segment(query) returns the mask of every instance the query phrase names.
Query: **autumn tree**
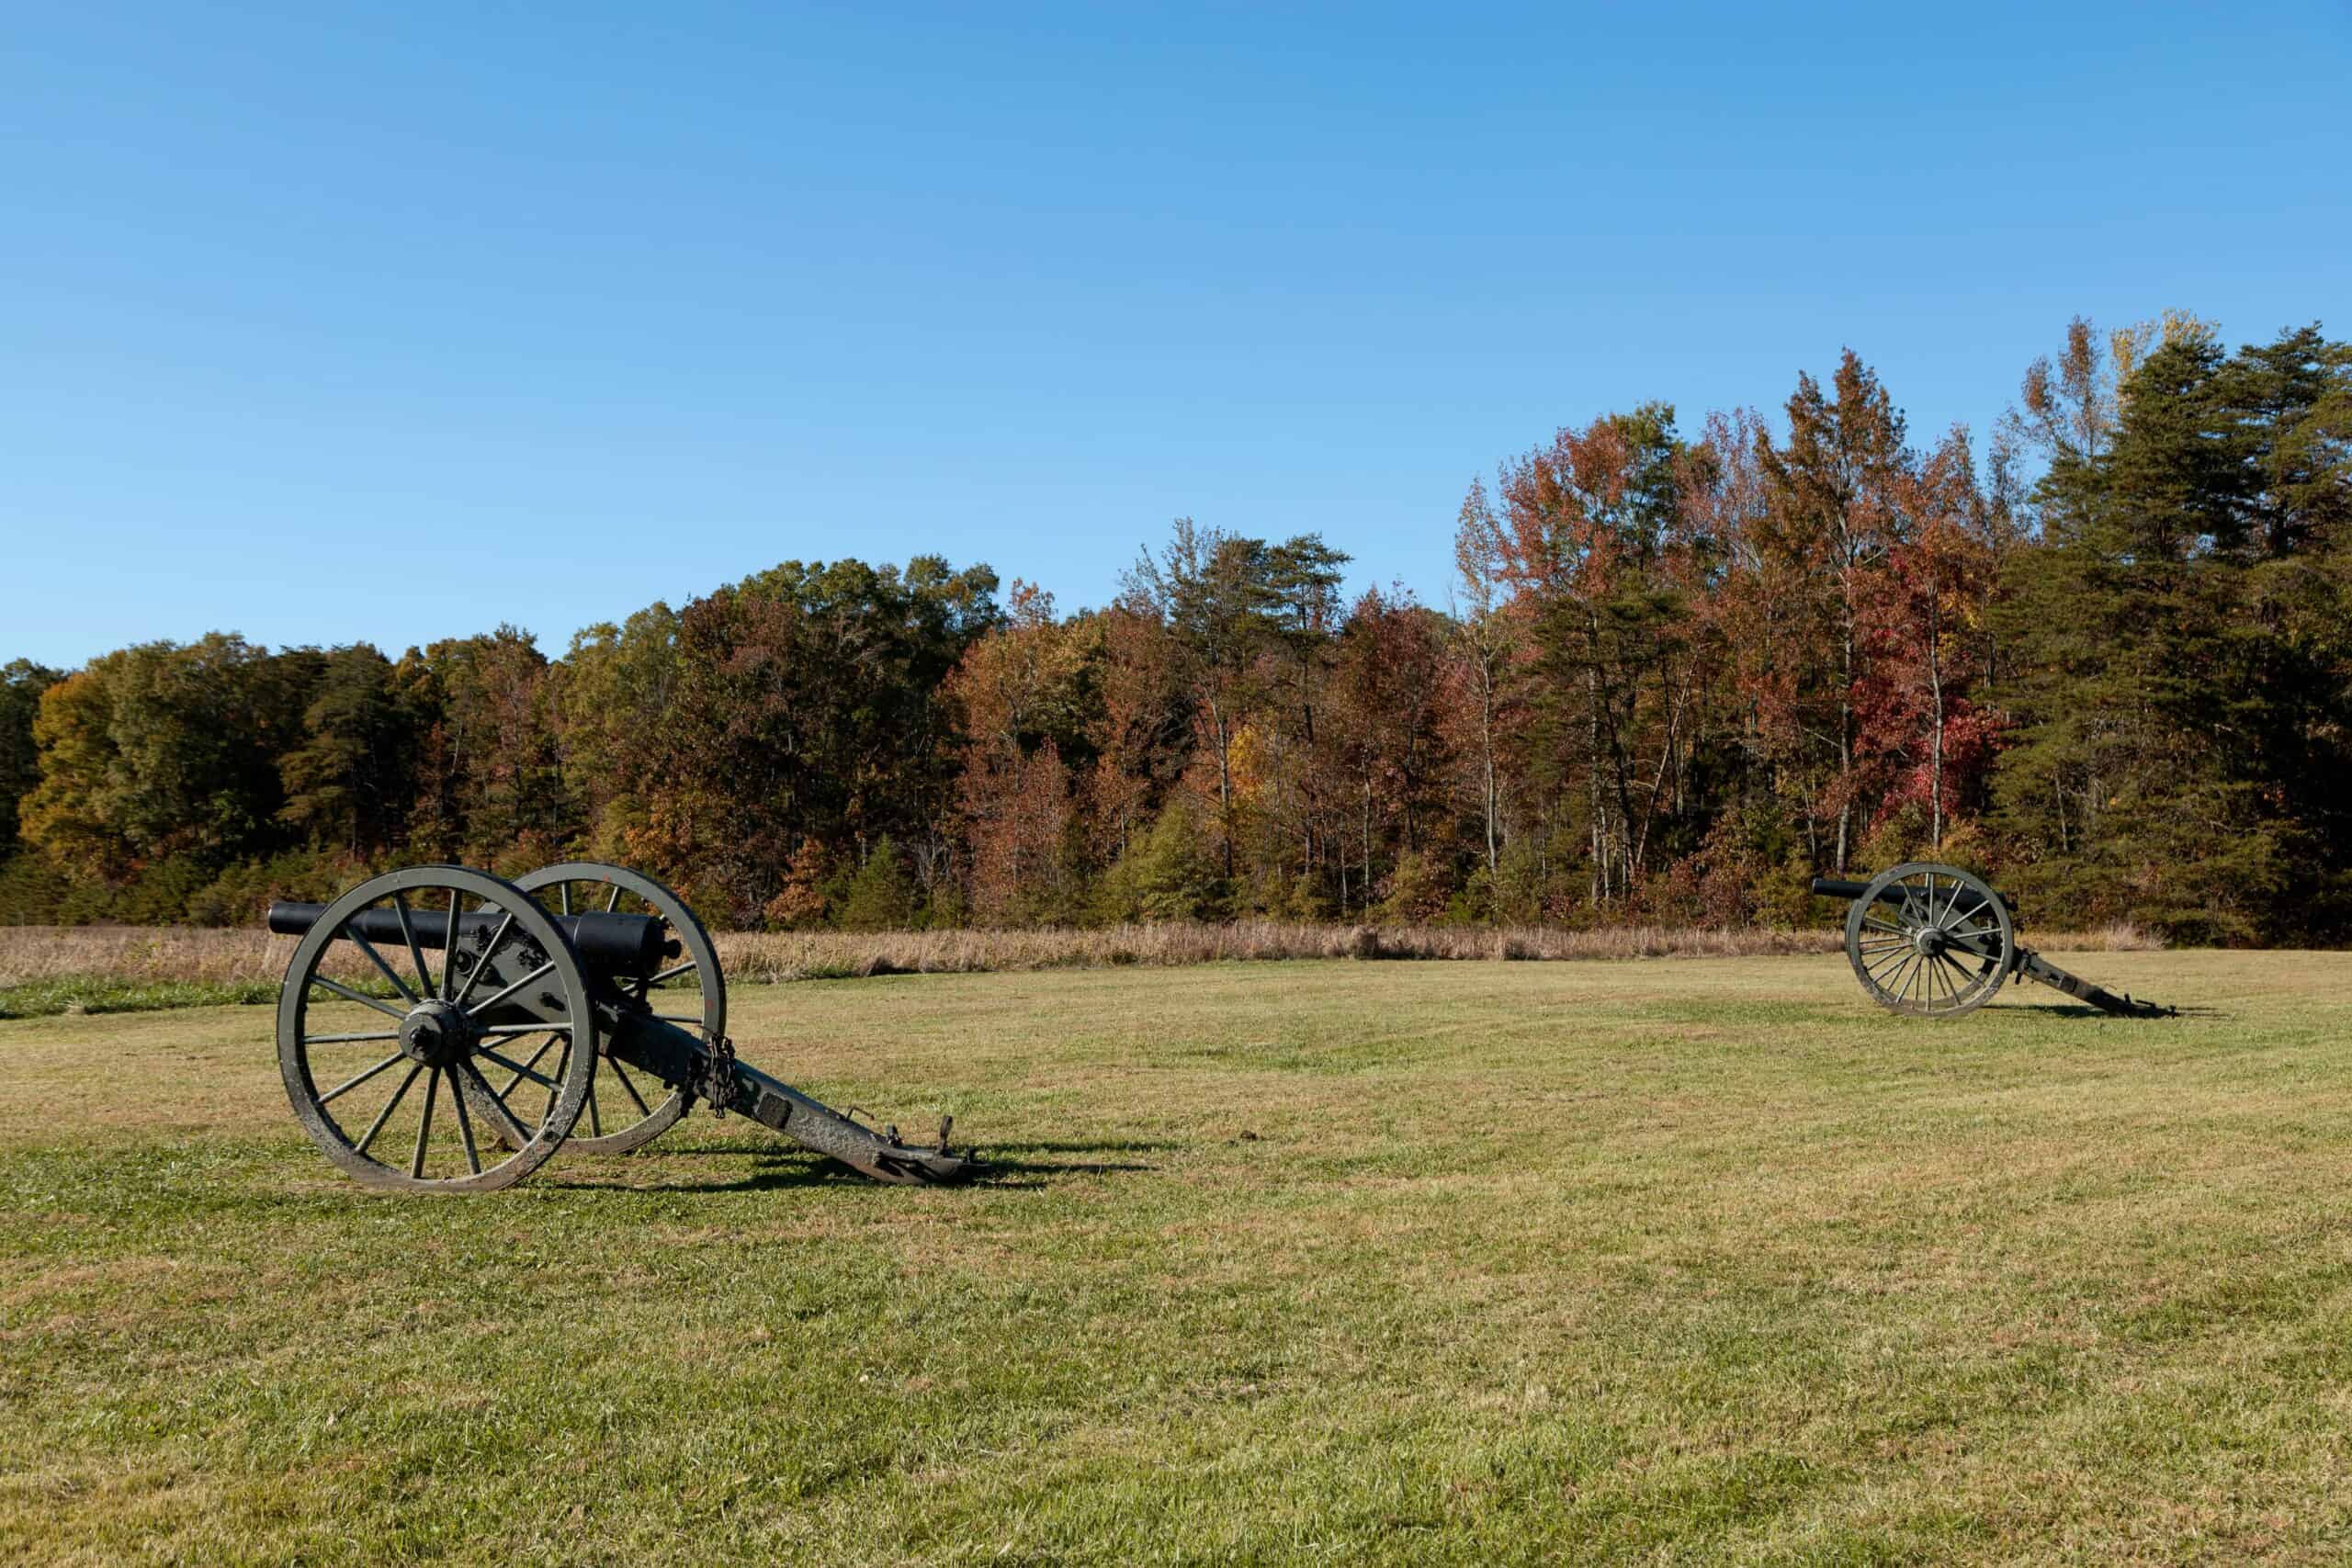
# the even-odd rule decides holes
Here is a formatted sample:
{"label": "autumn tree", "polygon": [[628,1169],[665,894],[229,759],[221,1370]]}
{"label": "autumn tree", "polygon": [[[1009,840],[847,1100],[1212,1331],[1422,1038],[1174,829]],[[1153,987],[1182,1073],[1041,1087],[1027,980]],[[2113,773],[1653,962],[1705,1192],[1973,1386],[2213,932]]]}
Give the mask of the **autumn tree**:
{"label": "autumn tree", "polygon": [[1809,598],[1830,627],[1828,660],[1803,682],[1817,708],[1807,727],[1824,737],[1836,780],[1828,794],[1836,814],[1835,841],[1827,863],[1842,873],[1849,861],[1858,802],[1854,692],[1864,672],[1863,623],[1868,604],[1883,589],[1887,556],[1907,537],[1902,491],[1911,457],[1905,446],[1905,421],[1874,373],[1849,349],[1843,355],[1828,392],[1804,372],[1785,408],[1791,429],[1785,445],[1774,446],[1759,433],[1757,452],[1768,486],[1769,546],[1797,565],[1799,580],[1819,587]]}
{"label": "autumn tree", "polygon": [[411,808],[413,841],[437,856],[514,873],[551,861],[580,831],[582,815],[568,786],[558,735],[551,667],[528,632],[506,624],[489,634],[445,640],[406,652],[392,671],[397,700],[416,716],[416,785]]}
{"label": "autumn tree", "polygon": [[[1129,612],[1164,626],[1173,679],[1189,698],[1198,739],[1193,752],[1212,794],[1220,863],[1228,882],[1235,874],[1238,827],[1234,770],[1236,739],[1251,712],[1268,694],[1258,662],[1278,634],[1276,576],[1286,558],[1265,541],[1198,526],[1190,517],[1176,519],[1170,541],[1157,557],[1147,551],[1125,577],[1123,602]],[[1311,572],[1320,541],[1302,538],[1285,545],[1295,574]]]}
{"label": "autumn tree", "polygon": [[1099,695],[1085,727],[1086,739],[1096,759],[1083,793],[1091,858],[1107,865],[1123,856],[1151,823],[1171,785],[1187,769],[1194,737],[1192,696],[1181,669],[1176,642],[1150,602],[1131,593],[1104,611],[1083,618],[1095,648]]}
{"label": "autumn tree", "polygon": [[43,693],[34,727],[41,779],[20,806],[22,836],[76,871],[97,879],[118,879],[144,863],[178,855],[208,867],[273,848],[283,795],[276,761],[299,734],[301,714],[323,660],[309,649],[277,656],[232,634],[212,634],[193,643],[152,642],[107,654]]}
{"label": "autumn tree", "polygon": [[1863,607],[1858,628],[1860,670],[1852,693],[1856,712],[1856,765],[1883,815],[1917,803],[1927,812],[1925,851],[1940,853],[1953,808],[1964,797],[1973,806],[1976,788],[1990,766],[1999,717],[1979,710],[1967,694],[1984,661],[1985,586],[1996,566],[1966,430],[1956,428],[1922,465],[1907,466],[1892,486],[1893,502],[1903,520],[1875,592]]}
{"label": "autumn tree", "polygon": [[1482,481],[1474,480],[1457,516],[1450,671],[1454,695],[1446,711],[1453,728],[1453,750],[1466,763],[1464,774],[1476,803],[1486,874],[1490,883],[1498,874],[1503,827],[1502,731],[1507,720],[1506,681],[1514,647],[1512,618],[1506,608],[1505,547],[1500,526]]}
{"label": "autumn tree", "polygon": [[1680,513],[1677,469],[1679,449],[1670,407],[1654,403],[1569,431],[1505,467],[1499,479],[1499,548],[1503,575],[1529,628],[1534,781],[1562,791],[1581,786],[1589,901],[1595,908],[1625,893],[1643,874],[1689,698],[1688,610],[1667,558],[1677,547]]}
{"label": "autumn tree", "polygon": [[678,615],[675,658],[663,705],[639,753],[647,821],[632,839],[656,866],[694,883],[735,919],[755,921],[784,885],[805,841],[862,865],[875,842],[888,835],[925,886],[947,872],[960,753],[955,715],[944,693],[948,674],[997,619],[994,574],[982,566],[958,571],[927,556],[900,570],[853,561],[785,564],[690,603]]}
{"label": "autumn tree", "polygon": [[948,682],[948,694],[963,711],[963,757],[958,782],[973,909],[984,920],[1002,923],[1069,918],[1075,911],[1077,892],[1072,838],[1077,815],[1066,749],[1083,761],[1093,683],[1086,628],[1057,620],[1051,595],[1016,579],[1008,595],[1005,621],[970,646]]}
{"label": "autumn tree", "polygon": [[[1814,826],[1811,754],[1816,743],[1805,722],[1808,682],[1822,663],[1818,652],[1826,623],[1819,612],[1819,585],[1810,563],[1784,547],[1771,511],[1771,487],[1765,458],[1771,442],[1762,417],[1751,409],[1710,414],[1700,440],[1683,453],[1679,488],[1685,536],[1694,542],[1694,564],[1704,575],[1703,590],[1693,596],[1697,643],[1713,660],[1708,694],[1718,724],[1706,744],[1717,794],[1703,803],[1688,798],[1685,808],[1713,816],[1706,834],[1711,860],[1750,867],[1781,858],[1781,830],[1792,822]],[[1680,786],[1699,769],[1700,747],[1694,747]]]}
{"label": "autumn tree", "polygon": [[548,704],[562,776],[576,807],[585,852],[625,863],[638,858],[654,805],[648,790],[648,754],[678,678],[679,615],[659,600],[618,624],[600,623],[575,633],[564,657],[552,671]]}
{"label": "autumn tree", "polygon": [[1446,630],[1433,615],[1400,588],[1388,594],[1368,590],[1351,610],[1337,652],[1328,752],[1338,778],[1344,781],[1353,831],[1355,876],[1351,890],[1345,853],[1340,857],[1340,906],[1371,904],[1380,877],[1393,874],[1405,857],[1440,849],[1450,768],[1444,744],[1443,707],[1446,691]]}

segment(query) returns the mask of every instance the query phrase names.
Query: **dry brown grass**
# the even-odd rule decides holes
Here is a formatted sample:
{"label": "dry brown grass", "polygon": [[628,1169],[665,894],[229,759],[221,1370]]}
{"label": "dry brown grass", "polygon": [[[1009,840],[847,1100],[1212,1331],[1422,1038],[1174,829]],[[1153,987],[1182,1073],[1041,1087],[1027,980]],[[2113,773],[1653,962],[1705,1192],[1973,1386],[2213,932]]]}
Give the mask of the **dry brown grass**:
{"label": "dry brown grass", "polygon": [[[762,982],[888,974],[975,973],[1320,958],[1547,961],[1674,957],[1749,957],[1834,953],[1841,942],[1836,931],[1614,927],[1598,929],[1338,926],[1244,919],[1228,924],[1177,923],[1074,931],[969,930],[878,932],[720,933],[716,940],[728,975],[738,981]],[[294,946],[293,939],[242,929],[0,926],[0,987],[63,977],[232,984],[278,979]],[[2035,933],[2035,944],[2056,952],[2136,951],[2161,948],[2162,942],[2133,926],[2115,925],[2083,932]],[[348,972],[363,976],[370,971],[354,955]]]}
{"label": "dry brown grass", "polygon": [[137,982],[184,981],[222,985],[279,979],[293,948],[295,939],[273,937],[263,931],[228,928],[91,926],[87,927],[0,926],[0,987],[65,977],[102,976]]}
{"label": "dry brown grass", "polygon": [[1758,956],[1833,952],[1838,940],[1830,932],[1757,930],[1682,930],[1634,927],[1581,931],[1543,928],[1342,926],[1256,919],[1232,922],[1128,925],[1076,931],[967,930],[874,933],[734,933],[718,939],[729,975],[765,980],[893,973],[970,973],[1328,958],[1458,960],[1549,960],[1681,956]]}

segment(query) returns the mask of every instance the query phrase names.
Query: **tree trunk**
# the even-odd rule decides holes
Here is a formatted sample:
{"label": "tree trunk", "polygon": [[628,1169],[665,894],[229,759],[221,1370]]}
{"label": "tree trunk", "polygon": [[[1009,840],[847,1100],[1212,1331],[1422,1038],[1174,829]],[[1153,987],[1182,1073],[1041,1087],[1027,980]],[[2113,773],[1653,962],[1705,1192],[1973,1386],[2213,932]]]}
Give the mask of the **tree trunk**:
{"label": "tree trunk", "polygon": [[1230,745],[1222,704],[1213,699],[1211,708],[1218,744],[1220,833],[1224,875],[1228,884],[1233,880],[1234,871],[1230,771]]}
{"label": "tree trunk", "polygon": [[1846,598],[1846,613],[1841,638],[1841,680],[1839,694],[1838,737],[1840,799],[1836,844],[1836,869],[1841,876],[1848,865],[1852,809],[1851,784],[1852,761],[1852,716],[1851,702],[1855,664],[1855,637],[1850,568]]}
{"label": "tree trunk", "polygon": [[1933,734],[1931,743],[1931,843],[1940,852],[1943,815],[1942,784],[1945,710],[1939,660],[1939,631],[1936,604],[1930,599],[1928,664],[1932,700]]}
{"label": "tree trunk", "polygon": [[1490,881],[1498,876],[1498,798],[1493,734],[1493,682],[1490,655],[1482,655],[1480,671],[1481,737],[1487,854]]}

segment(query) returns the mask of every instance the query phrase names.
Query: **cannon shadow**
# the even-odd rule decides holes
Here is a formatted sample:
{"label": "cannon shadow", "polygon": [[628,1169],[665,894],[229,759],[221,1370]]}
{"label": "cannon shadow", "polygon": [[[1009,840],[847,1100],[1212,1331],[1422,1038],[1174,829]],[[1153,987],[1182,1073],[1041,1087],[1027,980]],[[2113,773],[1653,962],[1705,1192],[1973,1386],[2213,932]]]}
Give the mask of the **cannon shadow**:
{"label": "cannon shadow", "polygon": [[[752,1173],[731,1179],[686,1179],[643,1183],[590,1179],[582,1174],[538,1183],[542,1186],[575,1190],[617,1190],[637,1192],[732,1192],[819,1189],[844,1185],[865,1188],[876,1185],[855,1169],[831,1157],[782,1148],[773,1144],[741,1143],[661,1151],[663,1158],[750,1155],[763,1162]],[[1162,1168],[1153,1163],[1128,1160],[1039,1158],[1039,1155],[1141,1154],[1183,1147],[1176,1143],[1080,1143],[1012,1144],[980,1151],[984,1168],[965,1186],[999,1190],[1046,1189],[1053,1177],[1092,1176],[1156,1172]]]}
{"label": "cannon shadow", "polygon": [[[2115,1016],[2091,1006],[2078,1003],[2021,1002],[2004,1004],[1999,1010],[2030,1012],[2057,1018],[2115,1021]],[[2224,1009],[2199,1006],[2185,1006],[2170,1009],[2167,1016],[2184,1019],[2209,1019],[2233,1016]],[[2165,1018],[2119,1020],[2129,1022],[2164,1022]],[[1988,1013],[1995,1010],[1989,1008],[1984,1010]]]}
{"label": "cannon shadow", "polygon": [[[1044,1141],[1021,1139],[983,1145],[1004,1155],[1102,1154],[1143,1154],[1173,1152],[1193,1146],[1185,1142],[1113,1139],[1084,1141]],[[800,1152],[773,1138],[763,1137],[697,1143],[690,1145],[673,1145],[666,1143],[648,1147],[646,1154],[664,1158],[685,1158],[725,1156],[779,1156]]]}

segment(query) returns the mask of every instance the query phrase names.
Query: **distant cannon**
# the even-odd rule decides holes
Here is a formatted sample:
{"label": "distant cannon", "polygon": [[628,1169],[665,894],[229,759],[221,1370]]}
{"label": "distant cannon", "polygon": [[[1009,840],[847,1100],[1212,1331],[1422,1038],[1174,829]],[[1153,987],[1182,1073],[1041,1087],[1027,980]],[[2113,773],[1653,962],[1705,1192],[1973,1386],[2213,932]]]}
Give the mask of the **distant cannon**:
{"label": "distant cannon", "polygon": [[1953,1016],[1972,1010],[1988,1001],[2012,974],[2039,981],[2114,1016],[2145,1018],[2177,1015],[2177,1010],[2109,991],[2052,964],[2018,942],[2010,899],[1969,873],[1948,865],[1912,862],[1881,873],[1868,883],[1816,878],[1810,886],[1815,895],[1849,899],[1845,946],[1852,967],[1867,994],[1890,1010],[1922,1016]]}
{"label": "distant cannon", "polygon": [[[736,1058],[725,1031],[725,979],[706,931],[682,900],[661,884],[619,866],[571,862],[510,882],[462,866],[424,866],[378,875],[327,905],[278,903],[267,912],[270,931],[300,938],[282,987],[277,1022],[280,1070],[298,1120],[331,1160],[367,1186],[443,1192],[497,1190],[523,1179],[567,1144],[605,1154],[637,1148],[675,1123],[694,1100],[741,1113],[878,1181],[960,1182],[982,1168],[975,1155],[947,1146],[953,1118],[943,1118],[936,1145],[913,1145],[840,1113]],[[332,954],[349,952],[365,960],[364,988],[322,972]],[[402,1153],[382,1158],[386,1133],[397,1124]],[[450,1118],[434,1134],[445,1085]],[[313,1008],[343,1014],[314,1029]]]}

